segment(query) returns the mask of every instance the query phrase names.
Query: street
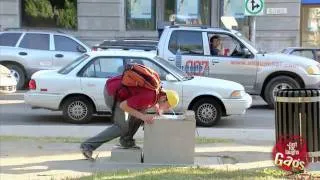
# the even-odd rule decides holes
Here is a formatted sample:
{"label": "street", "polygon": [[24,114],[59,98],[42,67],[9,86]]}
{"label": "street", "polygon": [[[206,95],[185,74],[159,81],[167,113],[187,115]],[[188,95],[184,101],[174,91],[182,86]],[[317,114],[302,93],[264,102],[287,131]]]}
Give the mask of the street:
{"label": "street", "polygon": [[[9,95],[0,95],[0,124],[3,125],[61,125],[65,126],[72,125],[63,121],[62,112],[54,112],[49,110],[39,109],[33,109],[28,105],[24,104],[23,97],[23,92],[19,92]],[[220,122],[214,128],[228,128],[251,129],[274,129],[274,110],[269,110],[265,102],[259,97],[254,97],[252,107],[244,115],[232,116],[222,118]],[[108,117],[95,117],[93,122],[89,124],[81,125],[83,126],[87,126],[106,125],[110,124]]]}

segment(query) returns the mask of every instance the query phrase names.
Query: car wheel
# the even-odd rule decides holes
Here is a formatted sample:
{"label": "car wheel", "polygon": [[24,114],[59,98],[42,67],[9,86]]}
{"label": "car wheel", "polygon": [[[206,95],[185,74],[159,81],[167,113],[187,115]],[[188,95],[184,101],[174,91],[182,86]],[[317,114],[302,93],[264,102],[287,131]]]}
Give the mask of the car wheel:
{"label": "car wheel", "polygon": [[17,87],[15,87],[19,90],[23,89],[25,87],[26,81],[26,76],[23,70],[20,66],[12,64],[6,64],[5,66],[8,68],[13,76],[17,81]]}
{"label": "car wheel", "polygon": [[193,107],[193,111],[195,112],[195,116],[197,124],[197,125],[206,127],[210,127],[216,124],[220,121],[221,117],[221,105],[216,101],[212,99],[208,98],[204,99],[204,98],[196,102]]}
{"label": "car wheel", "polygon": [[270,81],[269,82],[266,87],[264,93],[265,100],[270,108],[272,109],[274,108],[275,98],[274,94],[279,90],[284,89],[292,89],[299,88],[301,87],[299,83],[294,79],[290,77],[286,76],[280,76],[275,78],[274,78]]}
{"label": "car wheel", "polygon": [[84,124],[90,122],[92,118],[93,112],[93,105],[87,98],[81,97],[69,97],[63,104],[62,110],[63,112],[63,116],[66,121],[71,123],[80,124]]}

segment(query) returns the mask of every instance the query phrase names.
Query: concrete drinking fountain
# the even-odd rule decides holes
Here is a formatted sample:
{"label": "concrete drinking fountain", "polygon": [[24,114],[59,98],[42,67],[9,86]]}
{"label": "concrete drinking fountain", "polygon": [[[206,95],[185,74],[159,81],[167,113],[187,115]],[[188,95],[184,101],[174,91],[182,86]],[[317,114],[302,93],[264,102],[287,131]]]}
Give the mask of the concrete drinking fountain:
{"label": "concrete drinking fountain", "polygon": [[144,136],[143,147],[139,149],[138,148],[126,149],[121,148],[117,147],[112,149],[111,154],[111,161],[125,163],[134,163],[157,164],[194,164],[195,140],[195,134],[196,122],[195,117],[193,111],[187,111],[181,115],[163,115],[156,118],[153,124],[144,124]]}

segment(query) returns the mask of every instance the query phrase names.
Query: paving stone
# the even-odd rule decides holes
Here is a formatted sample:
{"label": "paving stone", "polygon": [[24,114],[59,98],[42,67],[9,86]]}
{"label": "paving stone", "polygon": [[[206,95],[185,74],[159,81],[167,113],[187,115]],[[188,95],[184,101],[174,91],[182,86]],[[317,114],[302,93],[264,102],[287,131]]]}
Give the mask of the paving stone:
{"label": "paving stone", "polygon": [[132,163],[141,163],[142,154],[142,150],[141,148],[139,149],[136,148],[126,149],[120,147],[116,147],[111,150],[111,156],[110,160],[115,162]]}

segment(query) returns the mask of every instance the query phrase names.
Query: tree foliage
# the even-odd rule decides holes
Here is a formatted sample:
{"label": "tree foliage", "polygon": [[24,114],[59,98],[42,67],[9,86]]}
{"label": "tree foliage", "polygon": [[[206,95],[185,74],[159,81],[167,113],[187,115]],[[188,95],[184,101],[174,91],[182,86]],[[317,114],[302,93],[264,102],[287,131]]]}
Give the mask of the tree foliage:
{"label": "tree foliage", "polygon": [[76,26],[77,18],[76,14],[77,14],[75,5],[74,3],[69,1],[70,0],[66,0],[64,9],[58,9],[57,12],[57,24],[60,26],[67,28],[75,28]]}
{"label": "tree foliage", "polygon": [[25,8],[25,12],[29,15],[33,17],[49,18],[53,18],[54,15],[52,6],[49,0],[26,0]]}
{"label": "tree foliage", "polygon": [[76,4],[76,0],[64,0],[64,5],[61,9],[61,5],[54,2],[55,1],[43,0],[25,0],[25,5],[24,9],[26,13],[26,15],[30,16],[34,18],[38,18],[43,20],[47,19],[48,21],[49,19],[54,20],[57,26],[70,29],[71,28],[75,28],[77,25],[77,15]]}

